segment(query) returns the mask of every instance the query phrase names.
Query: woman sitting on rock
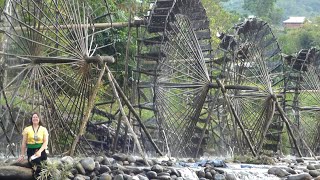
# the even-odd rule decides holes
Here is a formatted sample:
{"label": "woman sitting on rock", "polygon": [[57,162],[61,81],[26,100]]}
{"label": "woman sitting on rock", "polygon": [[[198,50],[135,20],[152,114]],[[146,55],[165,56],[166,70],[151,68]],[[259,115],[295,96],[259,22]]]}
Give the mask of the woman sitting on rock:
{"label": "woman sitting on rock", "polygon": [[21,148],[21,154],[18,160],[18,161],[22,161],[24,159],[26,147],[27,147],[27,154],[28,160],[31,165],[34,169],[34,176],[38,176],[41,170],[40,167],[41,161],[46,160],[47,156],[46,151],[48,143],[48,133],[47,129],[43,126],[38,113],[33,113],[31,120],[30,126],[28,126],[24,129],[22,134],[23,138]]}

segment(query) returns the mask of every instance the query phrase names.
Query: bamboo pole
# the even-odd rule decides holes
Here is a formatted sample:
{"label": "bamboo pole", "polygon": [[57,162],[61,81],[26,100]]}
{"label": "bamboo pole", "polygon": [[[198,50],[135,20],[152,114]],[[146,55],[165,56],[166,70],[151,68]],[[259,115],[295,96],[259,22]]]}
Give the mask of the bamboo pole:
{"label": "bamboo pole", "polygon": [[85,132],[86,126],[88,122],[90,115],[91,112],[94,107],[95,104],[94,101],[98,92],[101,81],[106,69],[105,63],[100,63],[103,65],[101,70],[97,81],[93,89],[93,91],[91,95],[89,97],[89,102],[83,118],[82,123],[80,127],[78,135],[75,137],[71,147],[70,152],[69,151],[70,156],[73,156],[75,152],[76,145],[77,145],[80,138]]}
{"label": "bamboo pole", "polygon": [[256,152],[258,153],[256,154],[260,154],[261,148],[262,150],[263,143],[270,125],[272,122],[274,116],[275,110],[275,103],[272,99],[272,95],[271,95],[267,98],[266,102],[266,106],[268,107],[270,107],[265,110],[266,112],[266,118],[267,118],[263,128],[264,128],[262,134],[261,132],[260,140],[258,144]]}
{"label": "bamboo pole", "polygon": [[275,96],[272,97],[275,102],[277,108],[280,114],[280,116],[285,123],[289,132],[289,133],[292,138],[292,139],[297,151],[298,151],[299,156],[302,157],[302,153],[301,153],[300,149],[297,144],[297,141],[290,126],[290,124],[282,108],[277,100]]}
{"label": "bamboo pole", "polygon": [[[20,27],[13,27],[16,31],[20,31],[29,29],[40,30],[57,29],[57,28],[62,30],[63,29],[80,28],[84,28],[93,27],[96,29],[114,28],[118,28],[127,27],[130,23],[130,26],[139,26],[145,23],[144,20],[133,20],[135,21],[127,22],[122,22],[108,23],[104,23],[86,24],[71,24],[55,26],[51,25],[52,26],[48,26],[40,25],[42,26],[37,26],[37,28],[32,28],[24,26]],[[0,31],[0,33],[3,33],[3,31]]]}
{"label": "bamboo pole", "polygon": [[121,115],[119,115],[117,122],[117,127],[116,131],[115,136],[112,147],[112,151],[114,154],[118,143],[118,139],[120,131],[121,125]]}
{"label": "bamboo pole", "polygon": [[229,107],[231,111],[234,116],[235,119],[243,134],[246,140],[253,155],[254,156],[256,156],[257,155],[248,136],[244,128],[242,123],[239,118],[234,108],[231,104],[230,100],[227,94],[226,93],[226,88],[225,90],[224,86],[218,78],[216,81],[220,87],[223,95],[225,99],[227,104]]}
{"label": "bamboo pole", "polygon": [[[128,33],[127,38],[128,38],[126,46],[125,66],[125,71],[123,85],[123,90],[126,94],[128,97],[128,93],[129,94],[127,89],[128,85],[128,72],[129,60],[129,56],[130,50],[129,52],[130,47],[131,31],[131,27],[132,27],[130,23],[128,23]],[[128,128],[126,125],[125,129],[124,142],[126,142],[128,135]],[[128,22],[131,22],[132,20],[132,10],[130,7],[129,18]],[[131,116],[130,111],[128,115],[129,119],[130,120],[131,120]],[[125,150],[125,143],[123,147],[123,153]]]}
{"label": "bamboo pole", "polygon": [[135,110],[132,105],[127,98],[117,82],[116,82],[115,78],[111,75],[112,79],[116,88],[119,93],[119,94],[124,101],[124,102],[127,106],[131,112],[137,120],[139,123],[141,127],[145,133],[150,142],[155,149],[158,154],[162,156],[164,155],[162,153],[152,139],[152,137],[151,136],[142,122],[139,116]]}
{"label": "bamboo pole", "polygon": [[131,126],[129,121],[124,110],[119,96],[117,90],[115,86],[114,79],[112,78],[112,74],[106,64],[105,67],[107,71],[107,75],[115,97],[118,102],[120,111],[122,117],[120,119],[125,123],[128,128],[129,132],[132,134],[134,141],[137,146],[139,152],[144,160],[145,163],[148,167],[149,165],[149,164],[143,151],[140,144],[138,139],[137,136],[133,130],[132,126]]}

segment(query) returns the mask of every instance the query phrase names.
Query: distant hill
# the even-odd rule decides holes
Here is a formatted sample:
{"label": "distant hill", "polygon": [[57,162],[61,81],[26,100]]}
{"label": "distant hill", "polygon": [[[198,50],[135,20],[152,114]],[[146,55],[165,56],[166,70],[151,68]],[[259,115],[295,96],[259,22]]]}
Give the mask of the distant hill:
{"label": "distant hill", "polygon": [[[320,10],[319,12],[320,6],[320,0],[278,0],[277,3],[277,7],[283,9],[284,14],[283,15],[283,19],[285,19],[289,17],[290,16],[298,16],[313,17],[320,16]],[[239,13],[240,14],[245,14],[249,15],[251,13],[246,11],[242,8],[243,2],[243,0],[228,0],[230,1],[221,3],[223,7],[229,11],[234,11]]]}

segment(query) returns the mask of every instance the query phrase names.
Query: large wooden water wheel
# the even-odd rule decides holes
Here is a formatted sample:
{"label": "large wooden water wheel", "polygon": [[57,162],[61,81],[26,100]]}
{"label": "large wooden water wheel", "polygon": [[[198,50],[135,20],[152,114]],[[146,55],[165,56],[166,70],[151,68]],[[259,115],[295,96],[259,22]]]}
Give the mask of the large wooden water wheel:
{"label": "large wooden water wheel", "polygon": [[320,64],[320,54],[318,49],[314,48],[308,49],[303,49],[299,51],[296,55],[286,57],[287,64],[289,68],[288,73],[286,87],[287,93],[287,100],[288,104],[287,109],[287,113],[291,120],[296,131],[295,132],[296,136],[298,139],[303,155],[307,156],[310,155],[319,154],[319,114],[320,106],[319,108],[320,96],[319,97],[320,89],[320,80],[319,76]]}
{"label": "large wooden water wheel", "polygon": [[246,150],[250,150],[255,156],[265,150],[271,150],[276,152],[279,148],[279,142],[281,142],[281,135],[283,132],[283,122],[287,122],[284,116],[283,105],[283,63],[280,54],[280,48],[275,37],[267,23],[256,18],[250,18],[236,25],[229,34],[220,34],[221,41],[220,48],[224,51],[224,56],[217,61],[221,66],[222,72],[221,81],[225,84],[255,86],[257,91],[247,91],[231,90],[225,91],[225,98],[231,111],[234,120],[221,123],[224,129],[226,129],[225,136],[232,136],[227,143],[234,147],[236,152],[239,151],[245,154]]}
{"label": "large wooden water wheel", "polygon": [[209,23],[205,10],[199,0],[158,0],[153,3],[148,18],[148,22],[145,32],[140,40],[139,49],[139,53],[137,57],[137,74],[136,79],[138,86],[138,104],[141,116],[151,122],[156,125],[154,133],[154,137],[164,152],[170,152],[175,156],[191,156],[195,151],[197,143],[192,143],[191,139],[195,130],[197,122],[201,113],[209,89],[210,79],[206,65],[206,59],[211,57],[211,51]]}
{"label": "large wooden water wheel", "polygon": [[8,2],[2,10],[0,30],[4,44],[0,52],[1,63],[0,102],[0,120],[2,138],[6,139],[8,143],[17,142],[16,137],[21,137],[21,128],[28,124],[32,112],[37,111],[42,115],[41,119],[45,122],[50,132],[50,146],[55,153],[65,152],[79,131],[81,123],[88,109],[89,99],[93,96],[94,88],[101,77],[99,77],[106,62],[113,59],[103,53],[112,43],[112,39],[102,38],[111,29],[105,26],[102,30],[97,28],[98,22],[111,23],[111,16],[106,1],[96,1],[92,4],[86,1],[77,0],[71,1],[50,0],[46,1],[27,1],[13,0]]}

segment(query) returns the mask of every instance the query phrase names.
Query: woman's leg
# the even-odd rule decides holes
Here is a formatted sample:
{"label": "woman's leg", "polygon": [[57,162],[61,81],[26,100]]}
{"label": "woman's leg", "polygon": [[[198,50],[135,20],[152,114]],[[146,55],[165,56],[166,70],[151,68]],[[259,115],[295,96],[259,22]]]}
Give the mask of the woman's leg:
{"label": "woman's leg", "polygon": [[[40,176],[39,175],[41,171],[41,162],[45,160],[47,160],[47,155],[45,151],[42,151],[41,155],[40,157],[33,160],[31,162],[36,165],[36,168],[34,173],[36,176]],[[38,150],[40,149],[36,149],[35,152]]]}
{"label": "woman's leg", "polygon": [[44,150],[41,154],[41,157],[39,157],[35,159],[31,160],[30,157],[36,153],[39,149],[39,148],[34,149],[28,148],[27,150],[28,162],[29,162],[31,166],[34,171],[34,175],[35,177],[39,176],[39,174],[41,171],[41,161],[47,160],[47,155],[45,151]]}
{"label": "woman's leg", "polygon": [[33,165],[30,158],[33,154],[34,156],[35,150],[36,149],[33,149],[27,148],[27,155],[28,161],[31,166],[33,166]]}

